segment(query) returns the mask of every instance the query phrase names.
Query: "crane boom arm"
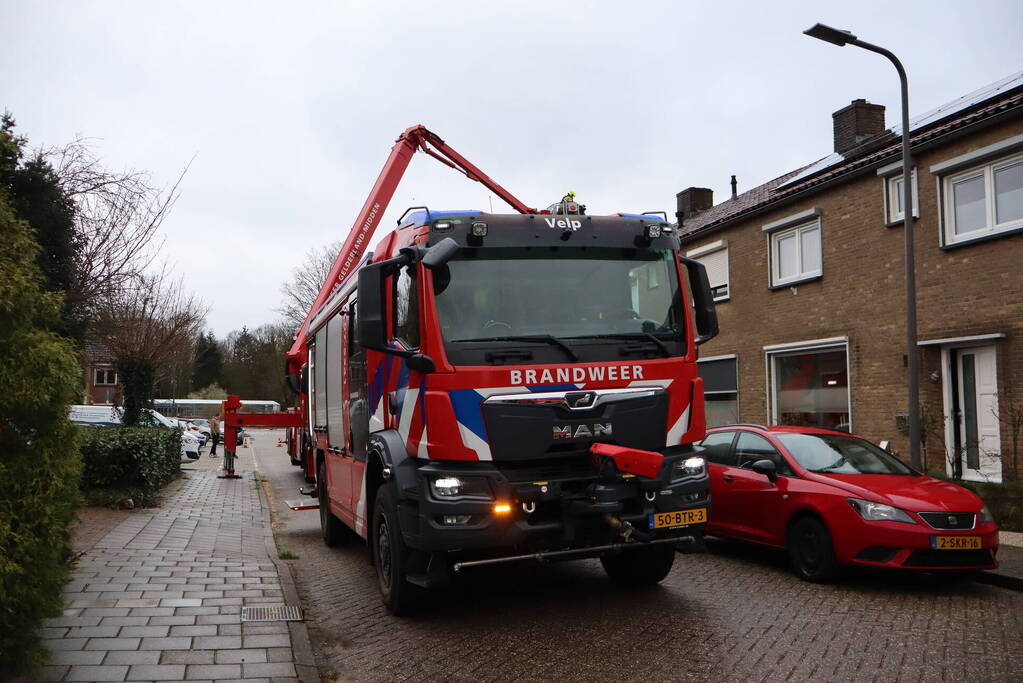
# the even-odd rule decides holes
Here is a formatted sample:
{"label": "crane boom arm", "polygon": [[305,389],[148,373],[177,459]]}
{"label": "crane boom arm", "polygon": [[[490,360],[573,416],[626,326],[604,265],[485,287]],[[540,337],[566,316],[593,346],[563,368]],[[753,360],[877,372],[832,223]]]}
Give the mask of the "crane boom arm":
{"label": "crane boom arm", "polygon": [[538,213],[535,208],[528,207],[448,145],[437,135],[420,124],[406,129],[397,140],[353,226],[305,318],[287,355],[289,370],[296,373],[305,360],[305,350],[309,323],[313,316],[347,277],[362,257],[371,238],[415,152],[420,150],[462,173],[468,178],[484,185],[520,213]]}

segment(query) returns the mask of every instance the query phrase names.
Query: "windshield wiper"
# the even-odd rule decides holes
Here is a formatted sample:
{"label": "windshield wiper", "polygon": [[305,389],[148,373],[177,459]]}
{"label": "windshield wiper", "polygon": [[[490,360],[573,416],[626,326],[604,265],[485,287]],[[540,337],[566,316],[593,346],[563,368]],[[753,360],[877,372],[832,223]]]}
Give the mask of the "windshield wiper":
{"label": "windshield wiper", "polygon": [[507,336],[461,339],[449,340],[453,342],[476,342],[497,341],[516,342],[539,343],[546,343],[559,348],[575,362],[579,362],[579,358],[573,349],[560,339],[552,335],[521,335],[519,336]]}
{"label": "windshield wiper", "polygon": [[[670,357],[672,353],[669,347],[659,338],[653,334],[648,332],[637,332],[635,333],[621,333],[609,334],[589,335],[585,338],[610,339],[616,339],[642,341],[649,341],[656,345],[665,357]],[[572,337],[576,339],[581,337]]]}

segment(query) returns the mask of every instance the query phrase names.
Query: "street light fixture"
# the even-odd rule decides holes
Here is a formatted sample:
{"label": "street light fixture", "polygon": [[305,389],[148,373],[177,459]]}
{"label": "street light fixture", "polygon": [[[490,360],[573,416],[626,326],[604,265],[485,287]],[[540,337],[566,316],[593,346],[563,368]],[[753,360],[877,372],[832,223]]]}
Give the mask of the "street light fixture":
{"label": "street light fixture", "polygon": [[921,467],[920,447],[921,427],[919,403],[919,368],[917,338],[917,317],[915,275],[915,260],[913,226],[913,213],[908,90],[908,83],[905,69],[897,57],[887,49],[860,40],[850,32],[818,23],[803,32],[808,36],[840,46],[853,45],[886,57],[894,66],[900,78],[902,131],[903,224],[905,243],[906,350],[908,377],[908,424],[911,464],[917,468]]}

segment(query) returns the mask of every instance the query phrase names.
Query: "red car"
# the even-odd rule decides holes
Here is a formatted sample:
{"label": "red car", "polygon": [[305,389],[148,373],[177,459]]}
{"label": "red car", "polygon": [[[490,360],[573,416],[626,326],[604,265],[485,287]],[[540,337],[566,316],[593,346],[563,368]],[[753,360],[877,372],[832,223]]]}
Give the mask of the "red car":
{"label": "red car", "polygon": [[924,475],[864,439],[843,432],[803,427],[735,425],[712,428],[702,442],[710,473],[713,507],[707,533],[786,549],[795,573],[806,581],[821,582],[831,578],[840,564],[931,571],[996,569],[999,529],[981,499],[962,487]]}

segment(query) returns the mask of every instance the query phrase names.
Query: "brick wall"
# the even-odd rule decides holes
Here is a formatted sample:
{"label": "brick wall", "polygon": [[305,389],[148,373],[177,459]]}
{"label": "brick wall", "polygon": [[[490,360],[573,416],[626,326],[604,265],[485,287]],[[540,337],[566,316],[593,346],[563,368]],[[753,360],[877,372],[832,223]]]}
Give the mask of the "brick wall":
{"label": "brick wall", "polygon": [[[737,353],[739,373],[739,419],[748,422],[769,422],[764,346],[840,336],[848,336],[852,429],[873,441],[889,439],[901,454],[908,454],[907,439],[897,432],[895,413],[907,410],[904,325],[905,307],[902,226],[885,228],[883,178],[871,173],[731,227],[711,233],[683,246],[688,251],[720,239],[728,241],[731,300],[718,305],[721,335],[701,348],[703,357]],[[996,342],[1000,407],[1023,403],[1023,234],[1008,235],[990,241],[944,250],[939,247],[938,190],[928,166],[1023,132],[1023,119],[1019,118],[920,154],[916,160],[921,214],[915,225],[919,339],[924,340],[1004,332],[1006,338]],[[768,235],[761,230],[763,225],[812,208],[819,210],[822,235],[823,275],[819,280],[773,291],[769,290]],[[929,380],[932,371],[942,372],[939,348],[921,348],[921,410],[939,416],[942,412],[942,383]],[[1006,424],[1001,429],[1004,477],[1015,478],[1022,461],[1010,462],[1011,435]],[[941,468],[943,456],[937,453],[932,439],[929,464]]]}

